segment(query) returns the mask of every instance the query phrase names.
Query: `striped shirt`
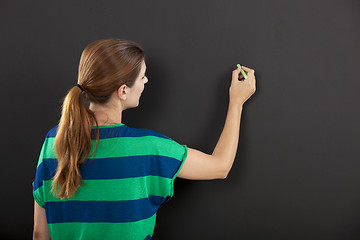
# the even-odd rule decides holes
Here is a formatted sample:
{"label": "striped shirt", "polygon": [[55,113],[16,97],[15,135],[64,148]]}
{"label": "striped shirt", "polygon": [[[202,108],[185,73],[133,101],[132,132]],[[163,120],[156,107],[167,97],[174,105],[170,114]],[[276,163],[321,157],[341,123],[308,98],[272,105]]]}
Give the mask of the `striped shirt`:
{"label": "striped shirt", "polygon": [[[104,239],[151,239],[155,228],[156,213],[161,204],[168,201],[174,194],[174,181],[187,155],[188,149],[186,145],[181,145],[171,139],[152,130],[128,127],[122,123],[111,125],[99,126],[100,138],[94,160],[90,157],[80,166],[84,185],[81,185],[71,198],[62,200],[54,195],[51,191],[52,181],[57,169],[57,161],[53,146],[58,126],[51,129],[48,133],[43,144],[40,154],[33,186],[33,195],[36,202],[45,209],[50,234],[52,239]],[[93,142],[90,154],[94,151],[96,139],[93,134]],[[96,127],[93,127],[92,132],[96,133]]]}

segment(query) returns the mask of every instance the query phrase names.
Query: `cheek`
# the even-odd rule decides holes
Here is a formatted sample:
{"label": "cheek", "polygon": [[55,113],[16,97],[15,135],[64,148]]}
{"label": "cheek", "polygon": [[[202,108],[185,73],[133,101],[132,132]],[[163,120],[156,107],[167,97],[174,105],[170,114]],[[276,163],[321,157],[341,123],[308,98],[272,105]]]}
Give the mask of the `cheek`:
{"label": "cheek", "polygon": [[139,88],[141,94],[143,92],[144,88],[144,84],[141,84]]}
{"label": "cheek", "polygon": [[139,84],[137,87],[136,96],[133,97],[136,97],[138,100],[140,98],[142,93],[144,89],[144,88],[143,84]]}

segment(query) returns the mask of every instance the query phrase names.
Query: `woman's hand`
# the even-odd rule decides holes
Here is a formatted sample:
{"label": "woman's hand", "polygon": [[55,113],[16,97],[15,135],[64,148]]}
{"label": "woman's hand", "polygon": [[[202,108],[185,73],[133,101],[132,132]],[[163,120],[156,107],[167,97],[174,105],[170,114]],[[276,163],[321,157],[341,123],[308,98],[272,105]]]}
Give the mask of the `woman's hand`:
{"label": "woman's hand", "polygon": [[[242,66],[239,68],[235,69],[232,73],[232,80],[231,85],[229,91],[230,99],[230,103],[240,104],[241,106],[255,93],[256,89],[256,82],[254,74],[255,71],[253,69]],[[247,79],[245,79],[241,73],[241,69],[243,69],[247,75]]]}

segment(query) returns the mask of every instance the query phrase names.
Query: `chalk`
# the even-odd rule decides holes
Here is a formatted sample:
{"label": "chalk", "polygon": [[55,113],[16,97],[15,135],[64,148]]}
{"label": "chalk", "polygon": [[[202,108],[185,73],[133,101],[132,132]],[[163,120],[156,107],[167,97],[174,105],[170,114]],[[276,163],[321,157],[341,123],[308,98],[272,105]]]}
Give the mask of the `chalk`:
{"label": "chalk", "polygon": [[[241,72],[245,79],[247,79],[247,76],[243,69],[241,69]],[[241,68],[241,65],[239,64],[236,65],[238,66],[236,67]]]}

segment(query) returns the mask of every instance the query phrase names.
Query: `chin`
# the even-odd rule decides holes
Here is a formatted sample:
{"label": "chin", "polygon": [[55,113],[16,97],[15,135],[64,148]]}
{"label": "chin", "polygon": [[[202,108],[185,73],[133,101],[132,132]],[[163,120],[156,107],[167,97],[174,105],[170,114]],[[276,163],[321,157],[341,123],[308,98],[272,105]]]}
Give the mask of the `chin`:
{"label": "chin", "polygon": [[137,107],[139,105],[140,101],[141,100],[138,100],[135,107]]}

